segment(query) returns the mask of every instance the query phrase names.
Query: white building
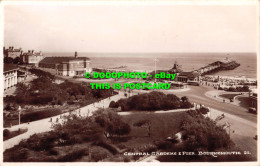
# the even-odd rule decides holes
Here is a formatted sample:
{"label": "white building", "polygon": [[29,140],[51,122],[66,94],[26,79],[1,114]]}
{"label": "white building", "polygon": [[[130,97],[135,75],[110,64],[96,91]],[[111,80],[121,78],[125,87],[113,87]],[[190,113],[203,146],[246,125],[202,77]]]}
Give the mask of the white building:
{"label": "white building", "polygon": [[16,65],[8,64],[4,64],[4,74],[3,72],[4,78],[4,90],[6,90],[11,87],[15,86],[17,83],[17,73],[18,67],[14,66]]}

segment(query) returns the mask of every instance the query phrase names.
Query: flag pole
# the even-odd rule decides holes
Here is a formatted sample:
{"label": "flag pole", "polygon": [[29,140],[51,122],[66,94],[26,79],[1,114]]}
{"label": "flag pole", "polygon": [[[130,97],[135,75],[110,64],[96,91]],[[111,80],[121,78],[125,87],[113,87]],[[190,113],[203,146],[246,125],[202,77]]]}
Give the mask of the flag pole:
{"label": "flag pole", "polygon": [[155,76],[154,74],[155,81],[156,83],[156,76],[155,78],[156,72],[156,56],[155,59]]}

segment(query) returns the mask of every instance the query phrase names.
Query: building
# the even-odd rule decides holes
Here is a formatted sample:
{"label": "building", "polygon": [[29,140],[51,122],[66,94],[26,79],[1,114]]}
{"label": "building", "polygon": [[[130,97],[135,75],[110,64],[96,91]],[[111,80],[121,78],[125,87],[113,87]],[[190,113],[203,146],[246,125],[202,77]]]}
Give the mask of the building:
{"label": "building", "polygon": [[192,82],[195,81],[199,81],[200,76],[199,73],[195,72],[180,72],[182,73],[178,73],[176,77],[176,80],[180,82],[184,82],[186,83],[192,81]]}
{"label": "building", "polygon": [[21,82],[25,81],[27,76],[26,72],[25,72],[18,70],[17,73],[17,81],[18,83]]}
{"label": "building", "polygon": [[34,52],[34,50],[28,50],[28,52],[26,53],[21,54],[20,58],[22,59],[23,63],[32,65],[38,67],[39,62],[44,58],[44,57],[41,51],[39,52]]}
{"label": "building", "polygon": [[12,64],[4,64],[4,74],[3,72],[4,78],[4,90],[6,90],[11,87],[15,86],[17,83],[17,75],[18,67]]}
{"label": "building", "polygon": [[15,48],[12,46],[7,49],[5,49],[5,46],[3,49],[5,57],[10,57],[14,59],[17,57],[21,57],[20,56],[22,53],[22,49],[21,48],[17,49],[13,49]]}
{"label": "building", "polygon": [[200,75],[199,73],[195,71],[189,72],[183,72],[183,70],[182,70],[180,65],[175,62],[173,68],[168,71],[168,72],[172,74],[176,74],[174,81],[180,82],[187,83],[191,81],[193,82],[193,81],[197,82],[195,81],[199,81]]}
{"label": "building", "polygon": [[39,66],[39,67],[44,68],[48,68],[55,69],[57,75],[66,76],[82,76],[87,72],[92,72],[92,70],[90,66],[90,59],[86,57],[79,57],[77,56],[77,52],[75,52],[75,56],[71,57],[46,57],[42,60],[40,61]]}

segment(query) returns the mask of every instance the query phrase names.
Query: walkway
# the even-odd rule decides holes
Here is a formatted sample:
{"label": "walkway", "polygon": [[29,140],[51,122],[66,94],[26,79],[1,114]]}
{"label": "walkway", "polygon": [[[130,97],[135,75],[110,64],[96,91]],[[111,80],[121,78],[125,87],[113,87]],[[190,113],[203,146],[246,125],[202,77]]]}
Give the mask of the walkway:
{"label": "walkway", "polygon": [[[53,130],[52,125],[54,122],[55,124],[57,117],[60,123],[62,120],[61,116],[64,115],[69,115],[69,112],[59,115],[53,117],[31,122],[28,124],[29,123],[25,123],[18,125],[16,125],[11,128],[5,128],[11,131],[17,130],[20,128],[28,128],[27,132],[10,139],[4,141],[3,152],[7,149],[11,148],[19,143],[21,140],[29,138],[33,134],[45,132]],[[120,92],[118,93],[120,94],[111,97],[89,105],[78,109],[71,112],[83,116],[91,116],[95,110],[96,111],[99,108],[108,108],[110,103],[112,100],[116,101],[120,99],[121,98],[125,98],[124,93]],[[50,119],[52,119],[52,122],[50,122]]]}

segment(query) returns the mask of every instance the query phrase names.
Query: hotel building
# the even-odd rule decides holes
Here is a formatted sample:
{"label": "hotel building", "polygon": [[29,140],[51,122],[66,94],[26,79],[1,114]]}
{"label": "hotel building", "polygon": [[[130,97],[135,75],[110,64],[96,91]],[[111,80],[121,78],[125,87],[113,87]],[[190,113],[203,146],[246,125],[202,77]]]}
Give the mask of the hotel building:
{"label": "hotel building", "polygon": [[34,50],[28,50],[28,52],[26,53],[21,54],[20,58],[22,59],[25,64],[28,64],[38,67],[39,62],[44,58],[44,57],[41,51],[39,52],[34,52]]}
{"label": "hotel building", "polygon": [[39,63],[39,67],[44,68],[49,68],[54,69],[56,70],[56,74],[62,76],[83,76],[85,72],[92,72],[92,70],[90,66],[90,59],[86,57],[79,57],[77,56],[77,52],[75,52],[75,56],[71,57],[46,57],[42,60]]}
{"label": "hotel building", "polygon": [[22,49],[20,48],[18,49],[14,49],[13,45],[12,47],[10,47],[7,49],[5,49],[5,46],[3,49],[5,57],[10,57],[14,59],[17,57],[21,57],[20,56],[22,53]]}

